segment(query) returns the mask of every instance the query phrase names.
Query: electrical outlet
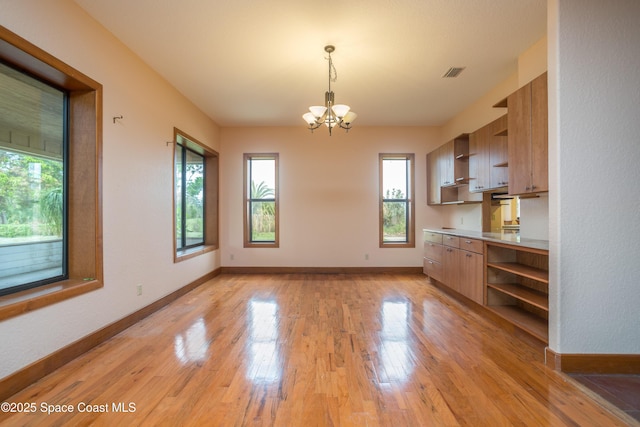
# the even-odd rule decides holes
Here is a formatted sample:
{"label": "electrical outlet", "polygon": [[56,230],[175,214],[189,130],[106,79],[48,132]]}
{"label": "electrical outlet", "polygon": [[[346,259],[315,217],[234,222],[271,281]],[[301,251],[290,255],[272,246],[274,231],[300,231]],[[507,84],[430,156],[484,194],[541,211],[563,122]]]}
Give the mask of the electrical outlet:
{"label": "electrical outlet", "polygon": [[233,261],[235,257],[235,255],[234,254],[230,254],[230,260]]}
{"label": "electrical outlet", "polygon": [[137,284],[136,287],[137,295],[140,296],[142,295],[142,284]]}
{"label": "electrical outlet", "polygon": [[461,217],[460,219],[460,223],[461,225],[464,224],[464,217]]}
{"label": "electrical outlet", "polygon": [[365,260],[369,260],[369,255],[370,254],[366,253],[364,255]]}

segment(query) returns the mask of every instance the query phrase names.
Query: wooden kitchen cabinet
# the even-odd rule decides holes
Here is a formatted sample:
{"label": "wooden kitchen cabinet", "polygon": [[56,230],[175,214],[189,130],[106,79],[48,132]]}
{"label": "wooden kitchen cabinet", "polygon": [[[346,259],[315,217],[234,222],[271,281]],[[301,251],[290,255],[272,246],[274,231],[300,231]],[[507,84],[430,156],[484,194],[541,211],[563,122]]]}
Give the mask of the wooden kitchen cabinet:
{"label": "wooden kitchen cabinet", "polygon": [[429,205],[475,203],[483,202],[481,195],[472,194],[468,191],[469,171],[469,134],[462,134],[427,154],[427,201]]}
{"label": "wooden kitchen cabinet", "polygon": [[469,192],[483,192],[485,188],[489,189],[490,185],[490,171],[489,167],[490,159],[490,126],[486,125],[470,134],[469,141]]}
{"label": "wooden kitchen cabinet", "polygon": [[436,150],[427,154],[427,203],[430,205],[440,205],[442,200],[441,191],[439,160],[440,150]]}
{"label": "wooden kitchen cabinet", "polygon": [[443,281],[443,270],[442,265],[443,255],[442,234],[438,233],[428,232],[424,231],[424,248],[423,269],[423,273],[435,280],[441,282]]}
{"label": "wooden kitchen cabinet", "polygon": [[426,275],[479,304],[483,303],[484,296],[483,277],[483,270],[484,266],[483,253],[484,248],[482,242],[479,240],[432,232],[424,232],[425,243],[423,271]]}
{"label": "wooden kitchen cabinet", "polygon": [[455,184],[454,163],[454,141],[452,140],[439,147],[437,151],[438,155],[438,165],[440,180],[440,186],[443,187]]}
{"label": "wooden kitchen cabinet", "polygon": [[473,132],[469,137],[469,192],[483,192],[507,186],[508,182],[507,136],[507,115],[505,115]]}
{"label": "wooden kitchen cabinet", "polygon": [[460,245],[458,250],[458,254],[459,288],[458,292],[470,299],[479,304],[483,304],[484,298],[484,294],[483,271],[484,271],[483,242],[475,239],[460,238]]}
{"label": "wooden kitchen cabinet", "polygon": [[544,192],[548,191],[548,143],[547,72],[507,97],[508,119],[508,134],[509,194],[516,195]]}
{"label": "wooden kitchen cabinet", "polygon": [[544,241],[532,240],[529,245],[497,240],[493,238],[470,238],[445,232],[424,230],[424,273],[431,279],[476,303],[518,328],[528,333],[544,342],[548,342],[549,284],[549,255],[548,246]]}
{"label": "wooden kitchen cabinet", "polygon": [[507,187],[509,178],[508,171],[508,115],[504,115],[490,124],[492,137],[491,138],[489,158],[490,172],[490,185],[492,189]]}

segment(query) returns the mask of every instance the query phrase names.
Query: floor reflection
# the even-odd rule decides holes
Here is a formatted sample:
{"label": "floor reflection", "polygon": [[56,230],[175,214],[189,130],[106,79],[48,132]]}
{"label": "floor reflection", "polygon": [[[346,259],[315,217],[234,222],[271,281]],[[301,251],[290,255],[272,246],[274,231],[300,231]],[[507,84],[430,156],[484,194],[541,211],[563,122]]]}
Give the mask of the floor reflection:
{"label": "floor reflection", "polygon": [[249,336],[249,357],[250,363],[247,370],[247,377],[252,381],[257,383],[274,382],[280,380],[281,374],[277,344],[278,334],[278,306],[276,302],[271,300],[262,300],[252,299],[249,303],[249,315],[250,323],[249,327],[250,331]]}
{"label": "floor reflection", "polygon": [[209,342],[206,337],[206,327],[203,319],[201,317],[193,323],[185,333],[176,335],[174,339],[174,351],[176,356],[183,364],[202,361],[206,359],[209,347]]}
{"label": "floor reflection", "polygon": [[410,358],[409,333],[409,318],[410,306],[408,302],[404,301],[383,301],[381,312],[382,320],[382,329],[381,333],[382,347],[380,351],[381,357],[381,362],[389,380],[398,381],[404,381],[408,380],[414,368]]}

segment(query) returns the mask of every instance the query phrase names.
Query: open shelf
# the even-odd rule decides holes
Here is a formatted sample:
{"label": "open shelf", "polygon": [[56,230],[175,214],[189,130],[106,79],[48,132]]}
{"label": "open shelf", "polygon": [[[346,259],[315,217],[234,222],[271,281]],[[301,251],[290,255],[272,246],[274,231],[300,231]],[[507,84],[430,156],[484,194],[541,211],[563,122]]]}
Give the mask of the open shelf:
{"label": "open shelf", "polygon": [[542,292],[537,291],[517,284],[505,283],[488,283],[487,286],[498,291],[516,298],[548,312],[549,309],[548,304],[548,296]]}
{"label": "open shelf", "polygon": [[498,315],[519,328],[528,332],[539,339],[548,342],[548,317],[549,313],[548,290],[549,279],[548,264],[548,249],[533,248],[503,243],[485,242],[485,306]]}
{"label": "open shelf", "polygon": [[548,324],[547,320],[539,317],[526,311],[522,310],[516,306],[506,305],[495,305],[486,307],[514,325],[526,331],[544,342],[548,342]]}
{"label": "open shelf", "polygon": [[515,262],[487,262],[487,267],[495,268],[524,277],[539,281],[545,283],[549,283],[548,271]]}

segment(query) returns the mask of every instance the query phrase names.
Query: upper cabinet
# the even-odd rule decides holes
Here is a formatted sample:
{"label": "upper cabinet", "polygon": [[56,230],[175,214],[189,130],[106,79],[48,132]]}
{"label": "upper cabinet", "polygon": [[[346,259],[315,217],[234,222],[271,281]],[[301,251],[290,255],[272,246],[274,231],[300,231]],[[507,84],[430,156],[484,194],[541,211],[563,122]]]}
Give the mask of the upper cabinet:
{"label": "upper cabinet", "polygon": [[428,204],[433,205],[476,202],[482,202],[482,192],[507,191],[512,195],[531,195],[548,191],[548,144],[547,73],[545,73],[493,106],[501,108],[507,107],[508,113],[470,134],[462,134],[427,155]]}
{"label": "upper cabinet", "polygon": [[507,114],[479,129],[472,133],[469,138],[469,191],[474,192],[482,192],[508,186],[507,131]]}
{"label": "upper cabinet", "polygon": [[548,191],[548,145],[547,72],[507,97],[508,119],[508,137],[509,193],[515,195],[544,192]]}
{"label": "upper cabinet", "polygon": [[439,158],[440,150],[435,150],[427,154],[427,201],[429,205],[441,205],[441,186],[439,170]]}
{"label": "upper cabinet", "polygon": [[427,155],[427,187],[428,191],[427,200],[429,205],[472,203],[477,203],[482,201],[481,195],[470,194],[467,187],[469,180],[469,134],[463,134],[444,144]]}
{"label": "upper cabinet", "polygon": [[489,163],[490,167],[490,184],[492,189],[504,187],[508,185],[508,116],[504,115],[490,124],[492,138],[491,136]]}

